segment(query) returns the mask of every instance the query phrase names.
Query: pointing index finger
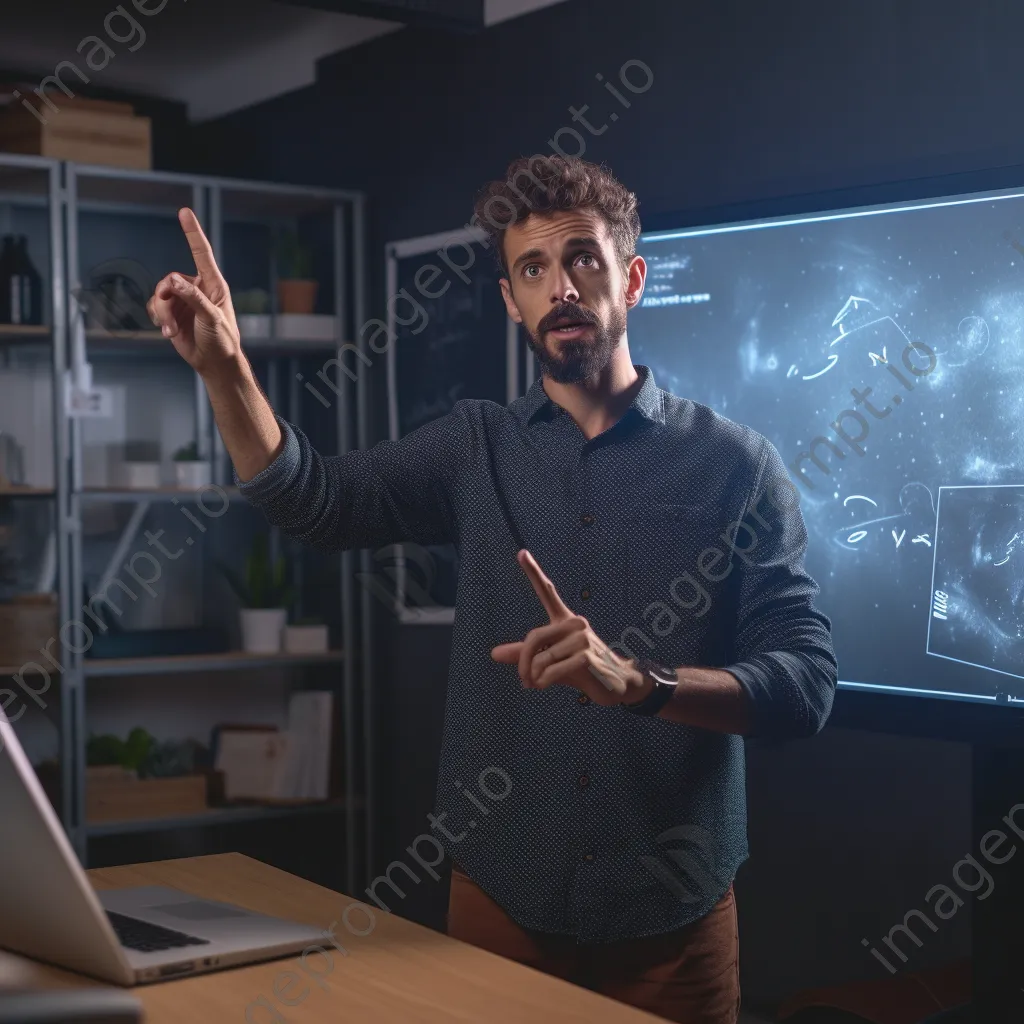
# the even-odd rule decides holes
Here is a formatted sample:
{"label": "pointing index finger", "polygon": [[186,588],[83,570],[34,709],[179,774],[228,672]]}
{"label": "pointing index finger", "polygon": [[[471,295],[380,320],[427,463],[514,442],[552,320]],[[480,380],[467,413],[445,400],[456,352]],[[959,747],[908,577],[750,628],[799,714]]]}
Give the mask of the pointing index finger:
{"label": "pointing index finger", "polygon": [[203,279],[208,282],[216,280],[221,276],[215,260],[211,245],[200,224],[194,212],[188,208],[184,208],[179,211],[179,222],[184,232],[194,259],[197,270]]}
{"label": "pointing index finger", "polygon": [[554,584],[544,573],[530,552],[524,549],[518,556],[518,560],[551,620],[554,621],[572,616],[572,612],[564,603],[560,597]]}

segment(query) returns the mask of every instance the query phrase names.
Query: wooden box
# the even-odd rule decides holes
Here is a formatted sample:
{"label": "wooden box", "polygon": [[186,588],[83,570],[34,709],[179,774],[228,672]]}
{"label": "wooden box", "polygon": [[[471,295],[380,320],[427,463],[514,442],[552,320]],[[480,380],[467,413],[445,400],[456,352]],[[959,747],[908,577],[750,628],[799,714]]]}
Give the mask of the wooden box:
{"label": "wooden box", "polygon": [[138,779],[134,774],[116,766],[103,766],[86,768],[86,818],[89,823],[174,817],[200,813],[207,809],[207,776],[202,774],[165,778]]}
{"label": "wooden box", "polygon": [[[21,595],[13,601],[0,603],[0,666],[17,670],[29,663],[35,663],[48,672],[56,671],[52,663],[40,652],[49,644],[49,652],[56,661],[61,661],[61,646],[58,634],[58,609],[56,595],[49,593]],[[78,645],[84,642],[84,635],[71,633],[68,638],[70,643]]]}
{"label": "wooden box", "polygon": [[130,105],[65,96],[58,92],[48,94],[56,110],[34,97],[31,104],[39,117],[17,100],[10,102],[0,115],[0,151],[42,156],[57,159],[143,170],[151,169],[151,123],[150,118],[135,116]]}

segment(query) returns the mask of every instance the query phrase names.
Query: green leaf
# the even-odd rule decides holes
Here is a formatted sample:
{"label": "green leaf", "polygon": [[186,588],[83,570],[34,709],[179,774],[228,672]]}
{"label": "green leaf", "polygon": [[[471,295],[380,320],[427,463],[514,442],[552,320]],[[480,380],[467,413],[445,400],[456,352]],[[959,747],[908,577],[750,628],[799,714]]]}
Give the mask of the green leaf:
{"label": "green leaf", "polygon": [[285,280],[297,280],[308,279],[312,277],[313,258],[312,249],[300,239],[299,235],[293,229],[279,232],[275,240],[275,250],[278,276]]}
{"label": "green leaf", "polygon": [[250,551],[245,560],[244,580],[239,578],[227,563],[219,560],[215,563],[244,607],[256,609],[287,607],[293,599],[293,589],[287,584],[288,566],[284,556],[270,562],[267,537],[261,533],[254,537]]}
{"label": "green leaf", "polygon": [[178,449],[173,456],[173,461],[199,461],[197,441],[193,440],[186,445]]}
{"label": "green leaf", "polygon": [[121,763],[123,767],[133,770],[137,770],[149,754],[156,743],[155,739],[142,727],[136,727],[131,730],[125,744]]}
{"label": "green leaf", "polygon": [[124,742],[117,736],[110,734],[89,736],[86,747],[86,763],[90,766],[120,765],[124,757]]}

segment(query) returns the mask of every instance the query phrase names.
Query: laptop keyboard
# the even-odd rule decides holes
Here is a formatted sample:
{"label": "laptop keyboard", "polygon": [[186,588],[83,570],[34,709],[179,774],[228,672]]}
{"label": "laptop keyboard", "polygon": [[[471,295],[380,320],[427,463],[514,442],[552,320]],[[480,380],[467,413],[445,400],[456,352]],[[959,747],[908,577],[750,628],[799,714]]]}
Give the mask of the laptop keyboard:
{"label": "laptop keyboard", "polygon": [[208,940],[193,936],[114,912],[105,911],[118,938],[124,947],[141,952],[153,952],[198,945],[210,944]]}

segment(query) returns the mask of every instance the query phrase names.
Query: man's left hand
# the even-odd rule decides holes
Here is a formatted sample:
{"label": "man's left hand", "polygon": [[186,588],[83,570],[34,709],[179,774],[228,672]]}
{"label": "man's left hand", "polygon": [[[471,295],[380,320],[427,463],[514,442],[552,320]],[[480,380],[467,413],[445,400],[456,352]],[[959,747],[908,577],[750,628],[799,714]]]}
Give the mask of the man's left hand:
{"label": "man's left hand", "polygon": [[524,550],[518,553],[518,559],[549,617],[549,624],[531,630],[523,641],[499,645],[492,650],[492,658],[499,663],[518,665],[519,676],[527,688],[543,689],[556,684],[568,685],[579,690],[596,703],[607,706],[638,702],[648,695],[651,684],[629,660],[612,651],[594,632],[585,618],[575,614],[564,604],[555,587],[529,552]]}

